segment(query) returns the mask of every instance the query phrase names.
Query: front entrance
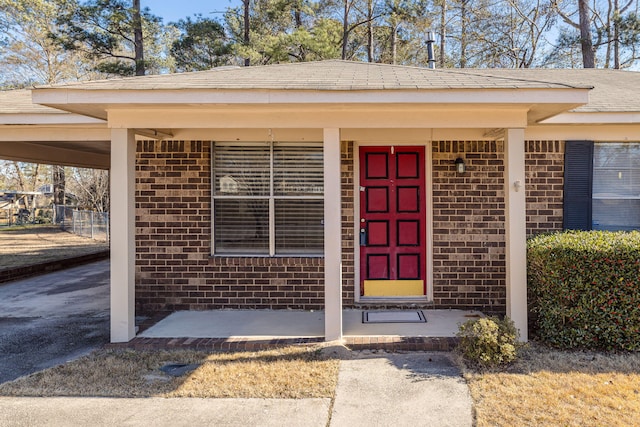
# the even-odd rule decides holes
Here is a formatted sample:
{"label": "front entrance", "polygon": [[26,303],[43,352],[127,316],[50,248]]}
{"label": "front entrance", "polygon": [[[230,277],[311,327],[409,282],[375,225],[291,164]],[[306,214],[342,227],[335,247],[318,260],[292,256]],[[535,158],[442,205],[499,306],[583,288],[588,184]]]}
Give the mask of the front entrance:
{"label": "front entrance", "polygon": [[387,146],[385,147],[360,147],[359,155],[360,165],[360,287],[361,295],[365,297],[406,296],[426,296],[426,236],[425,147],[399,147]]}

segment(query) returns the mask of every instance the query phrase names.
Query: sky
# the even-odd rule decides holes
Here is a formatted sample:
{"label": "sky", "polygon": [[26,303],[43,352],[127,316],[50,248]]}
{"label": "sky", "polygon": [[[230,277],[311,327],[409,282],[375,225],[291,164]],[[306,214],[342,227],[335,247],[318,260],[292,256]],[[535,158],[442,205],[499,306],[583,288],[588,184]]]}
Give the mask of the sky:
{"label": "sky", "polygon": [[227,7],[234,7],[241,4],[241,0],[141,0],[141,6],[149,8],[152,14],[159,16],[163,18],[163,23],[175,22],[182,18],[193,15],[200,12],[204,17],[222,17],[222,14],[218,13],[211,14],[213,11],[224,12]]}

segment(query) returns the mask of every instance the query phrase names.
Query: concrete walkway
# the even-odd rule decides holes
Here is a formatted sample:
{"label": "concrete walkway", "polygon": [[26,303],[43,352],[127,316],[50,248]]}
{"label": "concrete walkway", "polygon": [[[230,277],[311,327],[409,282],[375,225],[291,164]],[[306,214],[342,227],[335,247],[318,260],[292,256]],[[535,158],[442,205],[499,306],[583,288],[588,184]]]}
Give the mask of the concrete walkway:
{"label": "concrete walkway", "polygon": [[447,353],[440,352],[430,353],[382,354],[363,352],[356,355],[353,359],[341,361],[338,384],[330,425],[339,427],[406,426],[468,427],[472,425],[472,405],[468,388],[458,369],[451,362]]}
{"label": "concrete walkway", "polygon": [[457,370],[451,363],[447,352],[401,354],[366,352],[349,352],[341,349],[340,353],[344,358],[341,362],[335,400],[327,399],[166,399],[155,398],[135,399],[83,398],[18,398],[0,397],[0,426],[113,426],[223,426],[334,426],[338,427],[377,426],[472,426],[472,405],[467,386]]}

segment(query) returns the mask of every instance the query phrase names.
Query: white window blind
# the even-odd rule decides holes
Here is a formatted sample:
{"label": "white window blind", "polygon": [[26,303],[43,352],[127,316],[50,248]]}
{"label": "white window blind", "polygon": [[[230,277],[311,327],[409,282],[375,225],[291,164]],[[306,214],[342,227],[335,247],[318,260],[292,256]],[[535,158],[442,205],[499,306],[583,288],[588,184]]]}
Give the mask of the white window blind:
{"label": "white window blind", "polygon": [[593,212],[592,217],[593,229],[608,230],[625,230],[640,229],[640,144],[624,143],[597,143],[594,147],[593,180]]}
{"label": "white window blind", "polygon": [[212,186],[214,214],[213,218],[214,254],[281,255],[320,255],[323,251],[324,234],[323,217],[323,156],[321,143],[225,143],[213,143],[212,164],[214,182]]}

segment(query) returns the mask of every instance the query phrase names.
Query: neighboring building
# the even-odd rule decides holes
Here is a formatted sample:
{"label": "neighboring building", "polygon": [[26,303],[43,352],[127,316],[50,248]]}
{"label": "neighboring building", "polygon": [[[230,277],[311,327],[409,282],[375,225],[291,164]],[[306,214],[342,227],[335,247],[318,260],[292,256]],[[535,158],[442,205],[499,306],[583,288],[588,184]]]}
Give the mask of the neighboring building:
{"label": "neighboring building", "polygon": [[[24,141],[48,149],[50,157],[112,169],[112,341],[129,341],[134,335],[134,311],[146,312],[232,308],[325,310],[326,339],[342,336],[342,307],[415,304],[439,308],[462,308],[509,314],[526,338],[526,235],[569,228],[633,229],[640,228],[640,73],[606,70],[508,70],[432,69],[336,61],[241,68],[70,84],[34,89],[32,106],[11,114],[7,106],[0,110],[0,157],[39,160],[38,153],[21,148]],[[0,105],[7,105],[17,92],[4,92]]]}

